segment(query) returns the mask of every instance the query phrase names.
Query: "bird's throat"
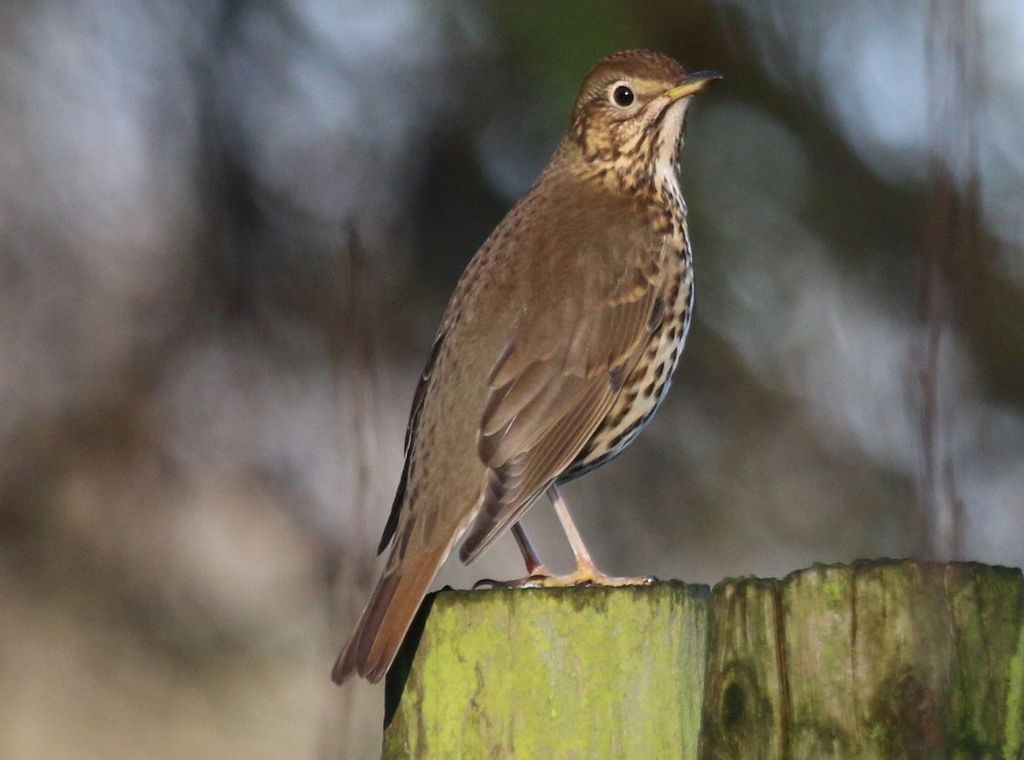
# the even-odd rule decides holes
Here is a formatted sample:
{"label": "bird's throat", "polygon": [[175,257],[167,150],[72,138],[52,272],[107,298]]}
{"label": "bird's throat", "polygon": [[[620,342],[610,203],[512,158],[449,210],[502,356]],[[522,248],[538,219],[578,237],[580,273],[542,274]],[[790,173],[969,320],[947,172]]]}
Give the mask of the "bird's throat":
{"label": "bird's throat", "polygon": [[685,216],[686,208],[679,181],[679,156],[682,145],[683,121],[685,117],[685,102],[671,105],[663,117],[653,146],[654,190],[660,202]]}

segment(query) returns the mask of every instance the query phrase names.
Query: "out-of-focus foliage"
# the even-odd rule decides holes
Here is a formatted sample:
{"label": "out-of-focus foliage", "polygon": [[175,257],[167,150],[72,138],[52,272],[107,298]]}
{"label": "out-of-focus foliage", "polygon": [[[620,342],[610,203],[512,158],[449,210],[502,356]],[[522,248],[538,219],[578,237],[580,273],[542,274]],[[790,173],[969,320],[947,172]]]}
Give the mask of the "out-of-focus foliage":
{"label": "out-of-focus foliage", "polygon": [[[0,621],[0,757],[367,757],[375,754],[382,695],[364,684],[333,690],[326,673],[375,577],[375,547],[398,476],[406,410],[445,300],[466,261],[543,165],[564,127],[579,80],[597,57],[620,48],[651,46],[727,77],[691,111],[683,169],[697,269],[697,318],[673,389],[658,418],[630,451],[567,492],[597,558],[611,571],[711,582],[726,575],[784,572],[810,562],[913,553],[1024,564],[1024,115],[1024,10],[1013,0],[578,3],[295,0],[280,3],[162,0],[12,0],[0,12]],[[503,540],[472,568],[447,567],[440,583],[520,574],[513,544]],[[556,567],[569,558],[548,507],[541,503],[526,520]]]}

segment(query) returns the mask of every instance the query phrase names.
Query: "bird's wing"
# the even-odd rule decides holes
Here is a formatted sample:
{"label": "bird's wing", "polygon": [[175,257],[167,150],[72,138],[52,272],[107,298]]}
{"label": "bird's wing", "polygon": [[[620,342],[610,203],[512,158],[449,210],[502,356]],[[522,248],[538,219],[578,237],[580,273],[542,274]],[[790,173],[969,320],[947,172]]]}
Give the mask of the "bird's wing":
{"label": "bird's wing", "polygon": [[377,549],[378,556],[383,552],[394,537],[405,500],[405,495],[411,464],[410,449],[417,427],[426,392],[440,348],[447,333],[448,323],[447,318],[443,323],[434,341],[430,356],[417,385],[413,398],[404,443],[404,464],[392,506]]}
{"label": "bird's wing", "polygon": [[480,505],[460,550],[460,559],[470,563],[544,491],[570,465],[604,419],[627,378],[646,347],[664,308],[659,295],[662,270],[657,252],[647,249],[601,280],[582,281],[556,313],[565,319],[552,330],[552,306],[543,304],[525,310],[489,377],[489,393],[478,433],[478,455],[488,468],[486,486]]}

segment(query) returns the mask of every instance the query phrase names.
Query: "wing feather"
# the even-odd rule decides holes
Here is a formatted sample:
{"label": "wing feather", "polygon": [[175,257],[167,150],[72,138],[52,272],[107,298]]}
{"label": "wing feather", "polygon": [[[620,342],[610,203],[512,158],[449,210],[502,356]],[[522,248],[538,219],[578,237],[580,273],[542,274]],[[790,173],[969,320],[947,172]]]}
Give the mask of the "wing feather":
{"label": "wing feather", "polygon": [[[563,330],[555,343],[536,347],[531,354],[525,347],[529,342],[506,347],[491,373],[491,389],[481,422],[477,453],[489,468],[481,505],[460,548],[460,559],[470,563],[500,535],[568,467],[600,425],[647,344],[660,283],[657,267],[648,275],[638,266],[631,266],[602,293],[598,307],[584,314],[572,330]],[[530,335],[529,326],[517,325],[515,335]]]}

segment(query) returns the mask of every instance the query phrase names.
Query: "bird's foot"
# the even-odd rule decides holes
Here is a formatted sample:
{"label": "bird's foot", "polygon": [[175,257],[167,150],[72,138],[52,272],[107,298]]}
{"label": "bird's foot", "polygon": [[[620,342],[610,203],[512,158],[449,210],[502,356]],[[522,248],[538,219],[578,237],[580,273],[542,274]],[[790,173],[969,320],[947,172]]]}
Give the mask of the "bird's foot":
{"label": "bird's foot", "polygon": [[570,574],[556,575],[545,573],[535,573],[523,578],[503,582],[490,579],[482,579],[473,585],[473,589],[490,588],[498,587],[516,589],[545,588],[563,588],[579,586],[603,586],[607,587],[648,586],[658,582],[657,578],[653,576],[621,577],[607,575],[601,572],[586,568],[579,568]]}
{"label": "bird's foot", "polygon": [[482,579],[473,584],[473,590],[495,588],[500,587],[517,589],[518,588],[536,588],[543,587],[545,580],[551,577],[551,574],[543,564],[538,564],[528,569],[531,571],[529,575],[525,577],[508,581],[498,581],[491,579]]}
{"label": "bird's foot", "polygon": [[644,586],[652,585],[659,580],[653,576],[623,577],[607,575],[593,567],[579,567],[573,572],[565,575],[544,577],[538,580],[537,586],[548,588],[558,588],[578,586],[603,586],[607,587]]}
{"label": "bird's foot", "polygon": [[525,577],[508,581],[498,581],[491,579],[482,579],[473,584],[473,589],[501,587],[515,589],[542,588],[564,588],[578,586],[603,586],[607,587],[648,586],[659,582],[655,576],[620,577],[607,575],[591,564],[583,562],[571,574],[553,575],[542,565],[532,568],[533,572]]}

